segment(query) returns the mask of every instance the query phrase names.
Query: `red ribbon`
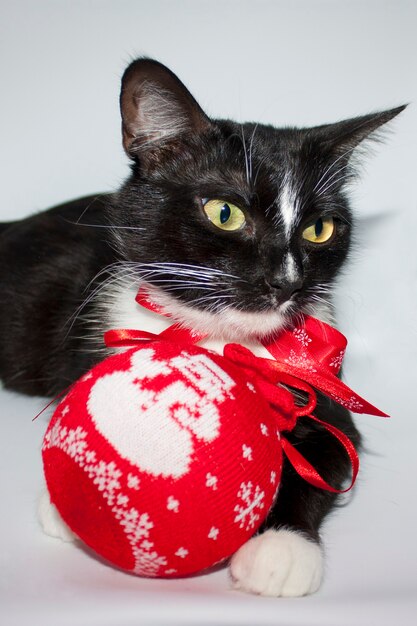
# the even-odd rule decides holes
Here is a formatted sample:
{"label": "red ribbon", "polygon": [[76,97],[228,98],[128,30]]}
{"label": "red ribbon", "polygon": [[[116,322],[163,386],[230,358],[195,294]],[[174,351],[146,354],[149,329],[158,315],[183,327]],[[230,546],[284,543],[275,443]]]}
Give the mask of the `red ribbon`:
{"label": "red ribbon", "polygon": [[281,332],[271,341],[262,340],[262,343],[274,358],[279,366],[280,371],[287,372],[303,380],[355,413],[364,413],[384,417],[388,416],[357,394],[340,380],[337,376],[341,366],[347,344],[347,340],[342,333],[325,323],[312,317],[306,316],[303,324]]}
{"label": "red ribbon", "polygon": [[[299,475],[314,486],[336,493],[343,493],[351,489],[356,479],[359,468],[358,454],[349,438],[337,428],[312,415],[316,405],[315,388],[356,413],[366,413],[386,417],[388,416],[356,394],[337,377],[347,344],[346,338],[334,328],[312,317],[306,317],[303,324],[280,332],[271,340],[261,342],[274,358],[270,359],[255,356],[251,351],[239,344],[225,344],[224,357],[240,367],[255,384],[259,392],[265,397],[275,414],[277,427],[280,432],[290,431],[294,428],[299,417],[307,416],[336,437],[348,455],[352,466],[352,482],[346,489],[340,490],[333,487],[323,479],[315,469],[285,437],[281,437],[282,446],[287,458]],[[138,330],[117,329],[105,333],[105,342],[108,347],[126,347],[154,341],[166,340],[187,344],[195,344],[204,339],[204,335],[189,330],[176,323],[159,334]],[[141,289],[136,299],[139,304],[158,314],[164,314],[163,310],[152,302]],[[305,404],[299,405],[291,389],[303,392],[307,398]]]}

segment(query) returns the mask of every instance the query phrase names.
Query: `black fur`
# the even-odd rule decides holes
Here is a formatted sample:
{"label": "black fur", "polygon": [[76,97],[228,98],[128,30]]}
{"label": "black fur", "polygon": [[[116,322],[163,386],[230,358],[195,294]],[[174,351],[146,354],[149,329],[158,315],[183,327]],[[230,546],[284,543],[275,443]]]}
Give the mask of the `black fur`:
{"label": "black fur", "polygon": [[[404,107],[312,129],[276,129],[269,126],[210,120],[174,74],[154,61],[144,59],[133,62],[123,77],[121,100],[124,146],[132,161],[132,173],[118,193],[82,199],[0,228],[0,282],[2,301],[0,312],[0,375],[7,387],[30,394],[54,395],[60,392],[102,356],[90,348],[98,343],[105,327],[88,321],[99,314],[95,299],[88,296],[112,274],[117,263],[128,264],[130,276],[138,282],[143,277],[190,306],[220,314],[226,306],[246,312],[272,312],[291,296],[287,319],[315,311],[319,297],[331,303],[331,289],[350,250],[352,215],[343,189],[353,172],[351,157],[357,146]],[[335,497],[300,480],[291,467],[286,467],[278,500],[266,523],[266,527],[284,525],[301,530],[317,542],[320,524],[334,503]],[[336,441],[323,428],[302,419],[289,438],[324,477],[337,487],[343,485],[349,474],[348,460]],[[175,271],[156,269],[149,275],[151,264],[163,262],[208,267],[226,273],[214,304],[203,300],[205,290],[175,281]],[[222,232],[208,221],[203,210],[202,198],[219,198],[237,205],[245,212],[247,226],[236,232]],[[346,432],[358,447],[360,438],[348,411],[321,397],[316,414]],[[325,245],[308,244],[300,235],[305,227],[324,215],[334,217],[337,234]],[[285,234],[280,205],[284,188],[289,181],[298,204],[298,216],[289,240]],[[287,285],[282,266],[283,255],[290,252],[294,258],[297,286]],[[74,315],[86,300],[81,316]],[[233,301],[224,297],[225,293],[233,294]]]}
{"label": "black fur", "polygon": [[[56,395],[92,366],[98,357],[87,348],[88,342],[84,321],[77,318],[70,330],[71,314],[85,301],[87,285],[97,273],[116,258],[105,236],[105,229],[75,225],[83,211],[89,207],[83,220],[85,224],[103,224],[103,205],[109,196],[98,196],[69,203],[9,225],[0,232],[0,282],[3,302],[0,308],[0,376],[7,387],[24,393],[36,395]],[[85,311],[88,315],[90,306],[86,304]]]}

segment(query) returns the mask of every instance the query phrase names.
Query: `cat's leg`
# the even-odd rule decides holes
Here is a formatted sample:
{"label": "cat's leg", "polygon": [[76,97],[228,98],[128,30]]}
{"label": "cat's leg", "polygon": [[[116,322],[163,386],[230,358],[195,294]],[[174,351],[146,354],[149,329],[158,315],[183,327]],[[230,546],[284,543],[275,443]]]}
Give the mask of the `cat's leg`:
{"label": "cat's leg", "polygon": [[75,541],[76,536],[65,523],[62,519],[58,511],[51,501],[48,491],[45,489],[39,499],[38,506],[38,518],[44,532],[48,535],[62,540],[63,541],[68,542]]}
{"label": "cat's leg", "polygon": [[[271,596],[300,596],[314,593],[320,586],[324,572],[323,553],[319,536],[321,522],[333,507],[337,496],[329,492],[315,487],[301,479],[289,463],[285,460],[281,485],[277,499],[260,533],[241,547],[231,559],[230,570],[234,587],[246,592]],[[336,439],[320,426],[305,417],[287,437],[332,487],[341,488],[349,476],[350,466],[347,456]],[[316,415],[341,429],[349,436],[357,449],[361,440],[348,411],[321,398]]]}

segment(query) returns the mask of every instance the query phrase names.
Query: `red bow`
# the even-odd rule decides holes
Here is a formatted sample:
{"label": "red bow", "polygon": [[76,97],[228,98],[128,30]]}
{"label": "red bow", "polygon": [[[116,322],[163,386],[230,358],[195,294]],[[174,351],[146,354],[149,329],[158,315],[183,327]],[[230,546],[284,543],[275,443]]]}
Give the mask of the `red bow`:
{"label": "red bow", "polygon": [[[312,415],[316,405],[316,395],[313,386],[340,404],[357,413],[365,413],[386,417],[387,415],[360,397],[342,382],[337,376],[341,366],[347,343],[346,338],[334,328],[312,317],[306,317],[303,325],[280,331],[271,341],[262,340],[262,344],[274,358],[270,359],[255,356],[251,351],[239,344],[225,344],[224,357],[236,364],[253,380],[258,390],[266,399],[275,413],[278,431],[292,431],[299,417],[306,416],[318,423],[336,437],[349,456],[352,467],[352,480],[348,489],[338,490],[329,485],[285,437],[281,438],[283,449],[288,459],[299,474],[314,486],[336,493],[342,493],[352,489],[359,469],[358,455],[351,441],[342,431]],[[158,335],[144,331],[119,329],[108,331],[105,335],[105,342],[108,347],[122,347],[155,340],[170,340],[179,343],[196,344],[206,336],[174,324]],[[156,313],[165,314],[140,290],[136,299],[139,304]],[[296,399],[290,389],[301,391],[307,398],[304,405],[297,404]]]}

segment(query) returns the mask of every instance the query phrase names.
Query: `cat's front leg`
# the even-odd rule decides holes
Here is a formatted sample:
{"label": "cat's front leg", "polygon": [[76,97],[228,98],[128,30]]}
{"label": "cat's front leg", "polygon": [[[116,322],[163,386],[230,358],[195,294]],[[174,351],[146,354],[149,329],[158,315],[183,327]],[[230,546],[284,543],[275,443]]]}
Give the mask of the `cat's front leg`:
{"label": "cat's front leg", "polygon": [[39,499],[38,506],[38,519],[45,534],[63,540],[61,541],[70,542],[76,540],[76,536],[65,523],[63,520],[54,504],[52,504],[48,491],[45,489]]}
{"label": "cat's front leg", "polygon": [[[281,486],[278,497],[260,533],[240,548],[231,559],[230,571],[234,587],[246,592],[269,596],[301,596],[313,593],[319,588],[323,577],[324,567],[323,551],[319,540],[319,528],[327,513],[333,508],[336,498],[334,494],[311,485],[302,480],[286,460],[284,464]],[[350,464],[347,457],[336,440],[323,428],[304,418],[288,438],[330,484],[339,489],[343,486],[349,475]],[[320,397],[318,406],[317,415],[341,429],[350,437],[356,448],[361,440],[348,411]]]}

